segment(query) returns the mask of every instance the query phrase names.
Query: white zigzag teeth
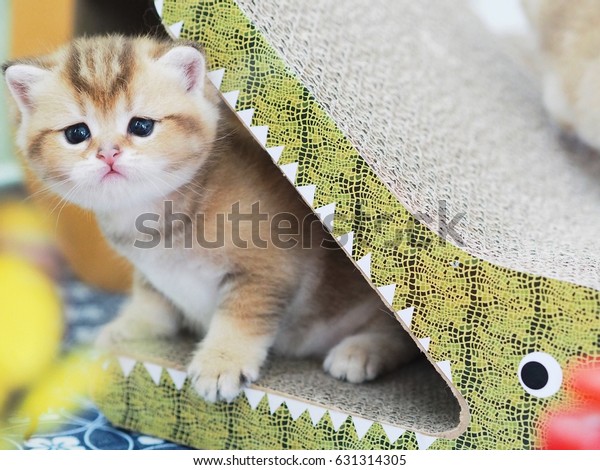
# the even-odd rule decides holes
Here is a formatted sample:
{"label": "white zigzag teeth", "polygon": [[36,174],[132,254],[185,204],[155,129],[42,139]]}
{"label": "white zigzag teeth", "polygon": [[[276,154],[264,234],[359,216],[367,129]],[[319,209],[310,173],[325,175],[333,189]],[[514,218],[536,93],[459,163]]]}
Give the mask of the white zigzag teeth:
{"label": "white zigzag teeth", "polygon": [[411,328],[412,319],[414,311],[414,307],[409,307],[407,308],[402,310],[398,312],[397,313],[408,329],[412,329]]}
{"label": "white zigzag teeth", "polygon": [[316,190],[316,186],[314,185],[309,185],[307,186],[300,186],[296,187],[297,190],[306,202],[312,207],[314,202],[314,198]]}
{"label": "white zigzag teeth", "polygon": [[151,377],[153,381],[156,385],[159,385],[162,371],[162,367],[158,365],[150,363],[144,362],[143,364],[146,369]]}
{"label": "white zigzag teeth", "polygon": [[366,434],[373,424],[373,421],[359,417],[353,416],[352,419],[354,424],[358,439],[361,440]]}
{"label": "white zigzag teeth", "polygon": [[181,390],[184,384],[187,377],[187,375],[185,372],[169,368],[166,368],[167,372],[171,378],[177,390]]}
{"label": "white zigzag teeth", "polygon": [[369,253],[356,262],[358,263],[357,264],[363,273],[366,277],[371,278],[371,253]]}
{"label": "white zigzag teeth", "polygon": [[250,130],[253,135],[258,142],[264,147],[266,147],[267,140],[268,134],[268,126],[252,126],[254,127],[250,127]]}
{"label": "white zigzag teeth", "polygon": [[121,368],[123,372],[125,377],[128,377],[133,369],[136,363],[137,362],[133,359],[125,357],[118,357],[118,361]]}
{"label": "white zigzag teeth", "polygon": [[312,405],[308,405],[308,411],[311,418],[311,420],[314,426],[317,426],[321,419],[325,414],[327,411],[327,409],[320,407]]}
{"label": "white zigzag teeth", "polygon": [[225,70],[223,67],[222,69],[218,69],[207,73],[207,76],[214,86],[218,89],[220,89],[224,76]]}
{"label": "white zigzag teeth", "polygon": [[393,305],[393,300],[396,287],[396,284],[391,284],[389,285],[377,287],[377,289],[389,305]]}
{"label": "white zigzag teeth", "polygon": [[[282,404],[285,404],[293,420],[296,421],[303,413],[307,411],[314,426],[317,426],[324,415],[328,412],[334,429],[338,431],[342,425],[350,415],[349,414],[327,409],[319,406],[310,404],[303,401],[278,396],[267,393],[267,398],[272,415]],[[374,423],[374,421],[352,415],[352,419],[358,438],[362,439]],[[250,390],[252,398],[248,398],[251,406],[255,409],[265,393],[257,394],[255,390],[245,389],[247,397]]]}
{"label": "white zigzag teeth", "polygon": [[251,126],[252,119],[254,114],[254,109],[250,108],[252,109],[241,110],[243,111],[238,111],[237,114],[242,121],[243,122],[249,127]]}
{"label": "white zigzag teeth", "polygon": [[183,20],[179,22],[175,23],[167,27],[173,35],[177,38],[179,38],[180,34],[184,24]]}
{"label": "white zigzag teeth", "polygon": [[282,171],[289,181],[293,184],[295,184],[296,176],[298,167],[298,163],[296,162],[297,163],[292,163],[280,166],[281,171]]}
{"label": "white zigzag teeth", "polygon": [[263,391],[253,389],[249,388],[244,388],[244,392],[247,398],[250,405],[251,409],[255,410],[262,399],[265,395],[266,393]]}
{"label": "white zigzag teeth", "polygon": [[385,424],[381,424],[381,425],[389,440],[390,444],[394,444],[405,431],[405,429],[399,428],[391,425]]}
{"label": "white zigzag teeth", "polygon": [[162,18],[164,0],[155,0],[154,3],[155,9],[158,15],[158,16]]}
{"label": "white zigzag teeth", "polygon": [[274,414],[277,410],[283,403],[285,401],[284,397],[267,393],[267,399],[269,404],[270,414]]}
{"label": "white zigzag teeth", "polygon": [[287,398],[285,401],[285,403],[289,411],[291,416],[294,421],[298,419],[302,414],[303,412],[307,410],[307,404],[299,401]]}
{"label": "white zigzag teeth", "polygon": [[[245,387],[243,391],[252,410],[256,410],[262,400],[266,395],[270,413],[273,414],[284,404],[295,422],[306,410],[313,424],[316,427],[327,412],[337,433],[350,415],[359,441],[365,436],[374,423],[374,421],[345,413],[310,404],[302,401],[284,397],[253,388]],[[185,372],[170,368],[164,368],[171,378],[177,390],[181,390],[185,383],[187,376]],[[143,361],[143,365],[156,385],[159,386],[163,368],[159,365]],[[387,424],[380,424],[392,445],[406,430]],[[137,362],[133,359],[122,356],[117,358],[125,377],[129,377]],[[415,433],[417,440],[420,449],[426,449],[438,438]],[[437,363],[444,373],[450,378],[450,361],[442,361]]]}
{"label": "white zigzag teeth", "polygon": [[329,231],[333,231],[334,217],[335,207],[336,203],[332,203],[325,206],[315,209],[315,212],[319,217],[325,226]]}
{"label": "white zigzag teeth", "polygon": [[437,365],[442,372],[448,379],[452,383],[451,364],[449,360],[445,361],[436,362]]}
{"label": "white zigzag teeth", "polygon": [[269,154],[276,164],[279,160],[282,154],[284,147],[285,146],[276,146],[278,147],[274,147],[266,149]]}
{"label": "white zigzag teeth", "polygon": [[352,230],[351,232],[336,238],[337,240],[341,245],[344,250],[352,257],[353,252],[353,248],[354,234]]}
{"label": "white zigzag teeth", "polygon": [[235,109],[239,95],[239,90],[236,90],[228,92],[222,94],[222,95],[225,100],[231,107],[231,108]]}
{"label": "white zigzag teeth", "polygon": [[333,426],[335,431],[339,431],[341,425],[345,422],[349,415],[348,414],[335,411],[331,410],[328,410],[329,415]]}
{"label": "white zigzag teeth", "polygon": [[418,444],[419,450],[425,450],[429,448],[437,438],[435,437],[420,434],[415,432],[416,439]]}
{"label": "white zigzag teeth", "polygon": [[431,338],[429,337],[425,337],[427,338],[418,338],[418,340],[427,352],[429,349]]}

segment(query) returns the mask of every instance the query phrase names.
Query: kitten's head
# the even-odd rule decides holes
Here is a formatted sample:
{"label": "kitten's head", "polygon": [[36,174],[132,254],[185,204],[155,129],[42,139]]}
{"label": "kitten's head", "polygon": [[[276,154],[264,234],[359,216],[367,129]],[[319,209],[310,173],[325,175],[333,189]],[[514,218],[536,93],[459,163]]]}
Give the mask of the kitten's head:
{"label": "kitten's head", "polygon": [[49,187],[73,203],[101,212],[110,211],[162,198],[190,180],[208,156],[215,137],[218,117],[217,108],[205,88],[205,62],[202,53],[192,46],[141,38],[127,38],[120,36],[106,36],[78,40],[50,56],[8,63],[4,67],[6,80],[17,105],[19,117],[18,122],[17,144],[35,172]]}

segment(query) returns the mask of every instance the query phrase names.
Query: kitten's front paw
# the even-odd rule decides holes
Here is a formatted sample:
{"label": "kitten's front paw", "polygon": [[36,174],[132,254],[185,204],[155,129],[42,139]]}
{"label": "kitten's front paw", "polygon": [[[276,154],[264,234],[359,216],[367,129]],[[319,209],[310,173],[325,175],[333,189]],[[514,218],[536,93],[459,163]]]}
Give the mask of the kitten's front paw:
{"label": "kitten's front paw", "polygon": [[218,349],[207,348],[201,346],[194,356],[188,368],[188,372],[192,385],[201,397],[210,402],[222,401],[231,402],[239,395],[242,387],[256,380],[259,375],[260,361],[251,362],[248,357],[239,356],[231,352]]}
{"label": "kitten's front paw", "polygon": [[341,380],[345,380],[352,383],[359,383],[374,379],[381,373],[384,368],[384,362],[376,343],[371,342],[368,337],[362,336],[352,336],[343,340],[337,345],[329,351],[323,365],[324,370],[334,377]]}

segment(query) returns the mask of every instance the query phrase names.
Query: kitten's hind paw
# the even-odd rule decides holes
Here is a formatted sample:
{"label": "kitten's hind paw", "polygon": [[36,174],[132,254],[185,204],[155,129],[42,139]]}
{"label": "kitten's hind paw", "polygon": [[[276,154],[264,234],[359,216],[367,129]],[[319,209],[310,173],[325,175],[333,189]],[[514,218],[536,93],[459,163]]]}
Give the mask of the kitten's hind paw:
{"label": "kitten's hind paw", "polygon": [[383,355],[385,351],[380,351],[377,344],[370,335],[357,335],[345,338],[340,343],[330,350],[323,364],[324,370],[334,377],[341,380],[345,380],[352,383],[359,383],[374,379],[384,371],[387,367],[386,361]]}
{"label": "kitten's hind paw", "polygon": [[256,380],[259,375],[260,364],[249,364],[246,358],[236,357],[231,352],[201,347],[194,356],[188,368],[188,373],[193,387],[201,397],[210,402],[222,401],[231,402],[239,395],[242,387]]}

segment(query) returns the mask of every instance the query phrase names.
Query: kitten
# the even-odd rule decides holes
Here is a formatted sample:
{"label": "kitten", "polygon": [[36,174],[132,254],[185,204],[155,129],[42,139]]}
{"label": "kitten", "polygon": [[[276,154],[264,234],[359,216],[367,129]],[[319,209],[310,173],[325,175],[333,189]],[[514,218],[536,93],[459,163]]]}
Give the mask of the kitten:
{"label": "kitten", "polygon": [[600,151],[600,3],[596,0],[523,0],[523,5],[533,30],[540,58],[543,86],[543,98],[545,106],[552,117],[561,128],[568,133],[576,133],[582,141]]}
{"label": "kitten", "polygon": [[[174,337],[183,326],[203,336],[189,365],[189,374],[196,391],[208,401],[234,400],[243,385],[256,380],[270,350],[290,357],[322,357],[324,369],[334,377],[357,383],[371,379],[417,356],[418,349],[376,294],[359,275],[340,249],[323,249],[321,243],[335,243],[253,139],[243,136],[242,127],[206,80],[204,55],[192,44],[163,42],[146,38],[104,37],[80,39],[50,56],[6,64],[5,77],[20,112],[17,142],[35,173],[61,196],[94,212],[105,235],[119,253],[131,261],[136,270],[132,296],[117,318],[100,333],[99,344],[146,337]],[[223,240],[221,246],[209,247],[215,240]],[[254,214],[254,222],[249,223],[247,214]]]}

